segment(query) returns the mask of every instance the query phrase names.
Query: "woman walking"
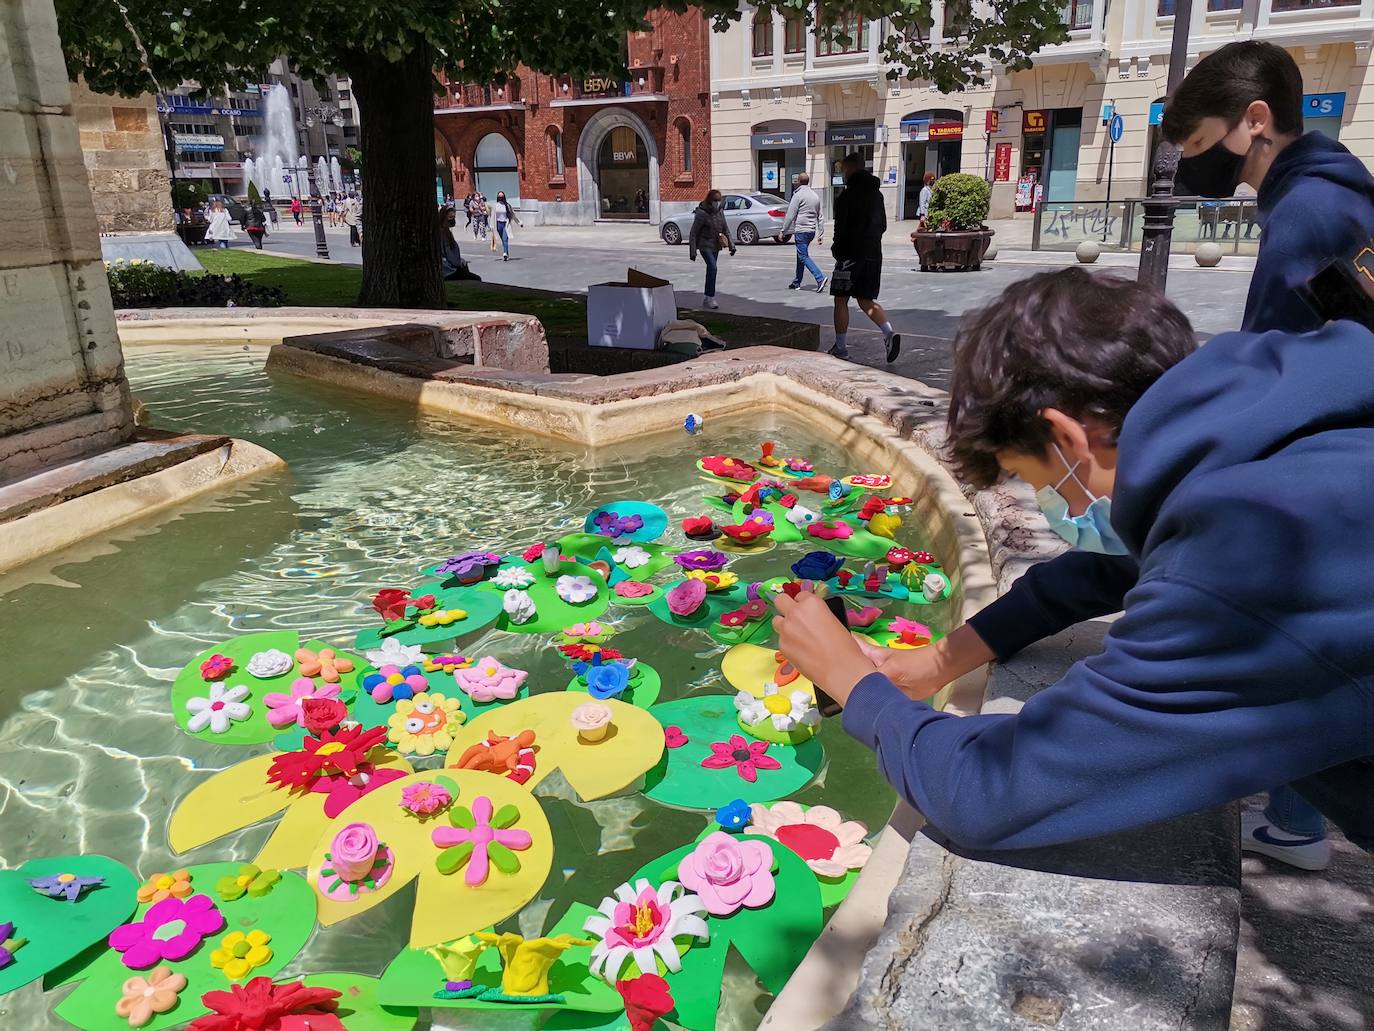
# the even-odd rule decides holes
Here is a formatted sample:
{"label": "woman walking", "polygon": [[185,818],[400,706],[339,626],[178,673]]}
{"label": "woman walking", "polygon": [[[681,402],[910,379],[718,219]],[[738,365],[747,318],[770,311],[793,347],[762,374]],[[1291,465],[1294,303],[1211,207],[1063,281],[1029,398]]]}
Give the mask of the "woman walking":
{"label": "woman walking", "polygon": [[923,219],[927,216],[933,191],[933,186],[937,177],[933,171],[927,171],[923,177],[923,184],[919,194],[918,201],[917,215],[918,219]]}
{"label": "woman walking", "polygon": [[493,210],[496,231],[499,236],[502,250],[502,261],[509,261],[509,223],[513,222],[518,226],[522,225],[508,201],[504,191],[498,191]]}
{"label": "woman walking", "polygon": [[699,251],[706,267],[704,294],[704,308],[715,309],[719,307],[715,299],[718,255],[721,248],[727,248],[732,256],[736,253],[736,247],[730,237],[723,213],[723,197],[720,190],[709,190],[704,200],[694,211],[694,219],[689,239],[689,259],[695,261]]}
{"label": "woman walking", "polygon": [[249,209],[245,217],[244,227],[254,245],[255,249],[262,250],[262,242],[266,232],[266,216],[257,201],[251,201]]}
{"label": "woman walking", "polygon": [[213,207],[208,216],[208,223],[205,238],[214,241],[217,247],[223,249],[228,249],[230,240],[236,235],[232,225],[231,218],[222,201],[215,201]]}
{"label": "woman walking", "polygon": [[474,196],[472,206],[472,226],[474,238],[479,239],[485,239],[487,232],[487,206],[485,197],[479,192]]}
{"label": "woman walking", "polygon": [[290,206],[290,210],[297,226],[299,227],[303,225],[303,219],[302,215],[303,209],[302,200],[298,197],[293,197]]}

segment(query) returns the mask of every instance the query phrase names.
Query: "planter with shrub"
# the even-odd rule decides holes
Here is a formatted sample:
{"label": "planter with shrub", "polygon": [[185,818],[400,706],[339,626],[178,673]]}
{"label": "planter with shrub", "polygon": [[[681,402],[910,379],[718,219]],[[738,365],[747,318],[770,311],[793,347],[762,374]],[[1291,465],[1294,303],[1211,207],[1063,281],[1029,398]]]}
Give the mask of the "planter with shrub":
{"label": "planter with shrub", "polygon": [[241,306],[264,307],[280,306],[284,299],[283,291],[275,287],[264,287],[251,284],[237,275],[226,276],[188,273],[163,267],[142,259],[120,260],[104,263],[115,309],[161,307],[220,307]]}
{"label": "planter with shrub", "polygon": [[953,173],[942,177],[935,182],[928,211],[911,237],[923,271],[958,271],[979,270],[994,233],[983,224],[989,209],[991,187],[989,183],[979,176],[961,173]]}

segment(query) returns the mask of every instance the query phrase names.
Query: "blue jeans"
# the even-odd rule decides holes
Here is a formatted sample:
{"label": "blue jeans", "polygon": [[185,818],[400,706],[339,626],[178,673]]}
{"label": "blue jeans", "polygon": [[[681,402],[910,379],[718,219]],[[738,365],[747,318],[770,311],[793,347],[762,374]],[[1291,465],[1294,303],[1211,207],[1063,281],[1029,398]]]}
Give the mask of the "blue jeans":
{"label": "blue jeans", "polygon": [[706,297],[714,297],[716,290],[718,251],[702,249],[700,253],[706,268],[706,272],[704,293]]}
{"label": "blue jeans", "polygon": [[809,247],[817,234],[809,232],[798,232],[793,236],[796,249],[796,264],[793,285],[799,286],[803,279],[804,271],[810,271],[818,284],[825,278],[821,270],[809,255]]}
{"label": "blue jeans", "polygon": [[1270,790],[1268,804],[1264,811],[1265,817],[1270,823],[1291,835],[1319,838],[1326,837],[1322,813],[1288,785]]}
{"label": "blue jeans", "polygon": [[496,224],[497,231],[501,242],[503,255],[508,255],[509,249],[508,221],[497,221]]}
{"label": "blue jeans", "polygon": [[216,243],[217,248],[222,249],[228,249],[230,245],[228,240],[217,240]]}

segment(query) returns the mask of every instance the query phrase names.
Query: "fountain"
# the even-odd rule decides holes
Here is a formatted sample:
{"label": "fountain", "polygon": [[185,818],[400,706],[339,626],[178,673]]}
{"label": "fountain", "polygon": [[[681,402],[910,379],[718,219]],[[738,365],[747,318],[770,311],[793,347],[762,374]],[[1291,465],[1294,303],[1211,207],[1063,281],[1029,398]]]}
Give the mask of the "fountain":
{"label": "fountain", "polygon": [[269,191],[276,197],[303,195],[298,182],[304,174],[305,158],[297,156],[297,143],[294,111],[289,93],[284,86],[274,85],[265,93],[265,152],[259,156],[255,167],[266,172],[258,183],[260,190]]}
{"label": "fountain", "polygon": [[315,179],[316,189],[322,196],[332,190],[330,183],[329,167],[324,157],[320,156],[316,162]]}
{"label": "fountain", "polygon": [[344,194],[345,190],[339,161],[337,157],[331,157],[330,164],[331,179],[333,186],[333,190],[340,195]]}

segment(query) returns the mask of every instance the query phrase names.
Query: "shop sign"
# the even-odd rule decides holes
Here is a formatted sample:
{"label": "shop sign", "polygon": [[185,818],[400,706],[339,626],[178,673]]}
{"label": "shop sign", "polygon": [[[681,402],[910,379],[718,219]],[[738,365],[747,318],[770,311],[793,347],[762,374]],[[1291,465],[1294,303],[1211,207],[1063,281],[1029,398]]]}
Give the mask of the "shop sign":
{"label": "shop sign", "polygon": [[753,149],[767,149],[798,148],[803,146],[799,133],[793,132],[772,132],[770,133],[754,133],[751,138]]}
{"label": "shop sign", "polygon": [[1150,105],[1149,112],[1148,124],[1152,126],[1161,124],[1163,116],[1165,104],[1162,102],[1155,102]]}
{"label": "shop sign", "polygon": [[1345,99],[1345,93],[1323,93],[1303,95],[1303,107],[1304,117],[1312,118],[1331,117],[1339,117],[1343,114]]}
{"label": "shop sign", "polygon": [[1010,182],[1012,147],[1010,143],[998,143],[995,148],[994,163],[994,182]]}
{"label": "shop sign", "polygon": [[911,142],[926,142],[929,138],[930,120],[919,120],[917,121],[903,122],[900,126],[900,139]]}
{"label": "shop sign", "polygon": [[931,122],[929,128],[929,140],[934,141],[944,141],[962,139],[964,127],[962,122]]}
{"label": "shop sign", "polygon": [[223,135],[211,134],[196,134],[174,133],[173,136],[177,150],[208,152],[223,150],[225,141]]}
{"label": "shop sign", "polygon": [[1024,135],[1039,135],[1047,132],[1047,111],[1043,109],[1023,110],[1022,131]]}
{"label": "shop sign", "polygon": [[985,114],[985,131],[987,135],[992,135],[998,132],[1000,120],[1000,114],[998,110],[994,109],[990,109]]}
{"label": "shop sign", "polygon": [[581,91],[583,95],[599,95],[618,94],[623,90],[620,80],[607,76],[595,76],[584,78]]}
{"label": "shop sign", "polygon": [[866,124],[857,126],[831,126],[826,129],[826,145],[833,146],[854,144],[863,145],[870,145],[874,143],[876,135],[874,124]]}

